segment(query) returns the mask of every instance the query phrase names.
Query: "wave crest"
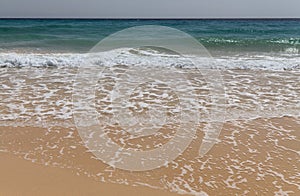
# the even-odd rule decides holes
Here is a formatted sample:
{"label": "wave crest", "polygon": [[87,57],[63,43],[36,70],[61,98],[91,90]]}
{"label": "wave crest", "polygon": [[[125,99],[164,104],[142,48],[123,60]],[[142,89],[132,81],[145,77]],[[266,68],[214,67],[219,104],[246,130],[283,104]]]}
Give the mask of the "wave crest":
{"label": "wave crest", "polygon": [[[287,54],[276,55],[266,54],[248,55],[220,56],[211,58],[192,56],[184,57],[168,51],[158,49],[146,48],[135,49],[131,48],[123,48],[101,53],[101,59],[99,59],[99,55],[76,53],[48,53],[44,54],[30,53],[0,53],[0,68],[9,67],[15,67],[19,68],[24,67],[76,67],[83,66],[88,60],[100,66],[109,66],[123,64],[121,65],[138,66],[155,66],[187,68],[194,68],[225,69],[244,69],[255,70],[259,69],[268,70],[300,70],[300,56],[296,55],[291,56]],[[191,61],[192,58],[197,59],[197,62],[201,62],[201,65],[194,66]]]}

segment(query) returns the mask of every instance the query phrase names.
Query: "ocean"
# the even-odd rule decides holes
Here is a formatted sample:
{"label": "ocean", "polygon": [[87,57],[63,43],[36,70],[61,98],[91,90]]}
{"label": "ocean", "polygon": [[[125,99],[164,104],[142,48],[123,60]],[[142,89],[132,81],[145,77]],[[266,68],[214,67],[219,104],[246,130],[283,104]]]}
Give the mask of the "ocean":
{"label": "ocean", "polygon": [[[38,58],[36,62],[29,54],[49,53],[57,55],[54,59],[60,54],[75,54],[75,56],[89,52],[91,48],[103,39],[112,34],[127,28],[144,25],[161,25],[177,29],[189,34],[201,43],[209,52],[214,57],[220,59],[220,68],[245,68],[250,69],[254,67],[276,69],[299,69],[300,29],[300,20],[295,19],[253,20],[181,20],[77,20],[48,20],[44,19],[32,20],[28,19],[8,20],[2,19],[0,22],[0,65],[4,66],[14,64],[8,62],[14,62],[21,66],[25,64],[40,64],[50,61],[55,64],[55,60],[48,56],[45,60]],[[63,56],[59,59],[65,64],[76,57],[67,59]],[[17,56],[13,53],[19,53],[24,54]],[[28,58],[33,60],[28,63]]]}
{"label": "ocean", "polygon": [[49,20],[45,19],[33,20],[28,19],[8,20],[2,19],[0,22],[0,49],[3,51],[12,51],[18,49],[28,49],[34,51],[44,50],[55,52],[78,52],[82,53],[86,52],[98,42],[102,39],[111,34],[126,28],[143,25],[160,25],[175,28],[185,32],[193,36],[210,51],[251,52],[262,52],[273,53],[277,52],[286,53],[295,53],[299,54],[300,44],[300,20],[296,19],[251,20],[233,19],[224,20],[220,19],[212,20],[141,20],[134,19],[130,20],[62,20]]}
{"label": "ocean", "polygon": [[[299,157],[300,103],[300,19],[252,20],[77,20],[31,20],[27,19],[9,20],[1,19],[0,27],[0,151],[42,165],[63,168],[80,176],[86,176],[93,180],[137,187],[148,187],[178,194],[206,195],[300,195]],[[130,27],[137,27],[129,31],[129,36],[138,35],[129,42],[134,46],[137,40],[147,44],[141,47],[116,47],[126,46],[128,35],[121,34],[107,41],[107,36]],[[188,34],[204,46],[196,45]],[[113,50],[102,50],[111,46]],[[173,46],[169,48],[160,47],[166,45]],[[152,25],[165,26],[160,28]]]}

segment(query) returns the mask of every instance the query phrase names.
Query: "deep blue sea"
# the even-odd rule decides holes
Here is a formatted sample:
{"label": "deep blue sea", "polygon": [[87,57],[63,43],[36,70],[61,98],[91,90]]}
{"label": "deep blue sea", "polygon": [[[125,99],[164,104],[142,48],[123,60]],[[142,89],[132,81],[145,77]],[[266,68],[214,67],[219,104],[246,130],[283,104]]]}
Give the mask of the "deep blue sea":
{"label": "deep blue sea", "polygon": [[144,25],[161,25],[175,28],[185,32],[193,36],[210,51],[216,51],[249,52],[283,52],[288,51],[298,53],[300,46],[300,20],[293,19],[287,20],[48,20],[44,19],[32,20],[28,19],[8,20],[2,19],[0,22],[0,47],[1,51],[22,49],[41,50],[50,50],[54,52],[68,51],[69,52],[86,52],[98,42],[102,39],[111,34],[129,27]]}

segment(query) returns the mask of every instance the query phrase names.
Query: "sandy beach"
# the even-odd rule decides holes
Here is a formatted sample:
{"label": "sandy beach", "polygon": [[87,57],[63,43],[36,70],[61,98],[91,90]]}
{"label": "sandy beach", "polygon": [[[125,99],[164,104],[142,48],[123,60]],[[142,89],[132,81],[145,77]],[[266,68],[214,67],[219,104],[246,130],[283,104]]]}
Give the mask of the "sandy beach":
{"label": "sandy beach", "polygon": [[[240,129],[230,123],[224,126],[224,129],[219,139],[223,142],[216,145],[206,157],[196,159],[201,136],[191,144],[190,148],[182,155],[168,166],[151,171],[143,172],[132,172],[114,169],[98,160],[80,143],[80,139],[77,133],[73,132],[73,137],[65,138],[70,134],[70,130],[66,130],[56,127],[46,135],[43,129],[30,127],[21,128],[15,127],[1,127],[1,149],[6,149],[1,154],[1,195],[51,195],[56,194],[71,195],[97,195],[101,194],[110,195],[138,195],[142,193],[146,195],[176,195],[180,193],[191,194],[191,191],[210,195],[221,194],[266,194],[284,192],[296,196],[299,192],[299,180],[297,176],[298,163],[299,142],[292,139],[299,137],[297,119],[287,118],[275,118],[270,120],[260,119],[246,123],[240,122],[240,126],[247,124],[247,128]],[[282,133],[278,130],[270,132],[263,126],[269,123],[275,124],[290,131]]]}
{"label": "sandy beach", "polygon": [[161,190],[157,190],[145,187],[134,187],[109,183],[100,183],[85,176],[78,176],[70,170],[52,167],[48,167],[28,161],[16,156],[5,153],[0,154],[1,165],[0,169],[1,175],[0,195],[66,195],[76,195],[80,196],[85,195],[106,195],[110,196],[119,195],[159,195],[178,195],[176,194]]}
{"label": "sandy beach", "polygon": [[[296,104],[299,96],[299,72],[275,72],[271,71],[259,72],[264,77],[259,77],[257,72],[234,70],[224,72],[224,81],[228,97],[226,118],[217,143],[204,157],[199,157],[199,148],[204,136],[204,129],[207,123],[204,119],[197,127],[195,138],[183,154],[167,165],[153,170],[137,172],[118,169],[110,166],[97,159],[83,143],[73,122],[72,113],[72,78],[76,72],[72,69],[44,68],[40,69],[34,68],[29,70],[16,68],[6,68],[1,75],[1,79],[4,89],[1,93],[0,150],[0,168],[1,176],[0,195],[141,195],[174,195],[181,194],[204,195],[298,195],[300,191],[299,164],[299,133],[300,127],[298,113],[300,107]],[[125,140],[127,147],[154,148],[156,143],[149,139],[144,145],[140,146],[133,140]],[[122,135],[115,126],[108,129],[110,137],[117,143],[122,144]],[[161,134],[167,134],[158,141],[165,144],[172,137],[174,130],[165,130]],[[97,106],[99,113],[105,113],[109,103],[100,102]],[[103,97],[106,92],[99,89],[98,97]],[[106,80],[107,87],[111,85],[111,80]],[[197,92],[205,92],[199,88]]]}

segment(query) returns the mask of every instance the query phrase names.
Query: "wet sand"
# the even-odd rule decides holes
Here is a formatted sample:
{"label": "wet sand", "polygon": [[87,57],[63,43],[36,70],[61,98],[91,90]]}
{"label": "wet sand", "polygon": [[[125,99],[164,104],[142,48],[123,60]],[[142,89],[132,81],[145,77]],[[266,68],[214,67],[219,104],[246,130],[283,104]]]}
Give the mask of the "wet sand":
{"label": "wet sand", "polygon": [[110,196],[123,195],[127,196],[136,195],[144,195],[148,196],[157,195],[164,195],[168,196],[177,195],[177,194],[161,190],[157,190],[145,187],[134,187],[109,183],[100,183],[92,179],[85,176],[79,176],[72,172],[72,170],[65,169],[46,166],[30,162],[23,159],[7,153],[0,153],[0,161],[1,159],[0,168],[1,177],[0,184],[0,195],[12,196],[15,195],[26,195],[30,196],[35,195],[76,195],[80,196],[87,195],[105,195]]}
{"label": "wet sand", "polygon": [[[200,126],[197,137],[186,151],[166,167],[143,172],[132,172],[113,168],[99,160],[82,145],[81,139],[75,130],[55,127],[50,130],[38,128],[0,127],[2,141],[1,148],[8,152],[1,153],[1,173],[5,182],[1,184],[6,192],[23,190],[29,194],[33,191],[37,191],[53,193],[66,191],[67,196],[71,194],[75,187],[82,192],[91,190],[100,191],[104,190],[107,195],[113,195],[119,191],[133,195],[142,193],[151,195],[155,194],[166,195],[173,193],[206,194],[210,195],[225,194],[249,195],[262,194],[266,195],[281,194],[296,195],[300,192],[299,163],[299,119],[285,118],[259,119],[246,122],[239,121],[238,124],[226,123],[219,138],[220,142],[214,146],[208,154],[201,158],[197,155],[203,136]],[[280,128],[267,129],[270,124]],[[20,188],[10,189],[9,187],[15,186]],[[33,178],[29,182],[28,177]]]}
{"label": "wet sand", "polygon": [[[199,157],[199,149],[204,137],[204,129],[208,122],[204,118],[197,126],[196,134],[192,142],[184,152],[173,161],[162,167],[148,171],[138,172],[128,171],[114,168],[97,159],[84,144],[74,124],[72,113],[72,98],[73,78],[77,71],[65,69],[12,69],[5,70],[0,76],[0,81],[4,90],[0,92],[1,99],[0,106],[1,115],[0,124],[0,164],[1,180],[0,195],[37,194],[37,195],[58,194],[72,195],[76,192],[79,196],[87,194],[122,195],[156,195],[188,194],[197,195],[300,195],[300,177],[299,168],[300,144],[299,97],[300,93],[299,82],[299,72],[256,72],[236,70],[231,70],[224,73],[224,81],[227,94],[227,103],[226,118],[217,143],[204,157]],[[124,134],[116,127],[108,127],[110,137],[118,144],[126,144],[128,148],[154,148],[157,142],[167,143],[176,130],[167,129],[161,132],[162,137],[142,143],[131,139],[119,140]],[[98,95],[101,101],[111,91],[112,82],[114,78],[108,75],[105,88],[99,90]],[[98,113],[109,115],[109,102],[102,101],[96,104]],[[202,94],[199,98],[203,101],[199,112],[205,112],[209,105],[209,101],[206,94]],[[207,87],[203,81],[199,88],[196,92],[204,92]],[[160,106],[172,109],[174,103],[168,105],[168,99]],[[156,99],[157,94],[150,94]]]}

